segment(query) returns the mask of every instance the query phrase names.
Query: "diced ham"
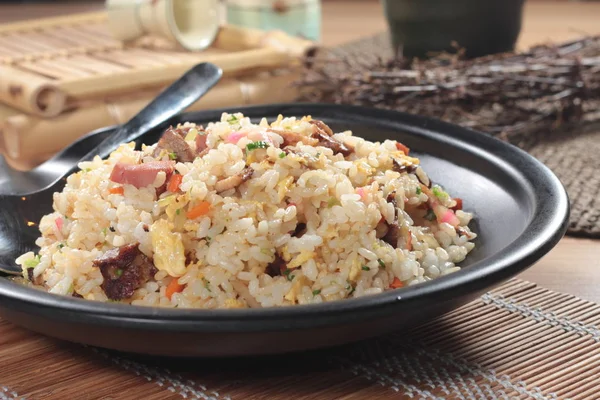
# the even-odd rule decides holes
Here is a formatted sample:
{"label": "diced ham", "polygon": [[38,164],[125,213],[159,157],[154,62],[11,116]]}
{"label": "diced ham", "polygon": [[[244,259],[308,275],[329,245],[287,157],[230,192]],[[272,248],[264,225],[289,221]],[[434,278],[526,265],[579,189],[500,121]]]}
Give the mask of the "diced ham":
{"label": "diced ham", "polygon": [[196,153],[199,155],[204,152],[207,148],[207,134],[204,132],[199,132],[195,139],[196,147]]}
{"label": "diced ham", "polygon": [[195,156],[192,150],[184,138],[185,134],[182,135],[182,131],[172,128],[168,128],[164,133],[158,142],[154,154],[155,158],[164,150],[174,155],[174,159],[181,162],[190,162],[194,160]]}
{"label": "diced ham", "polygon": [[421,183],[421,188],[423,192],[428,196],[428,205],[433,211],[437,219],[437,223],[447,223],[455,227],[460,225],[460,220],[456,216],[452,210],[442,205],[437,198],[429,188]]}
{"label": "diced ham", "polygon": [[[237,144],[241,138],[242,138],[248,135],[247,134],[246,132],[232,132],[227,136],[226,141],[228,143]],[[205,142],[206,142],[205,138],[204,141]]]}
{"label": "diced ham", "polygon": [[146,187],[154,183],[159,172],[164,171],[167,176],[167,180],[174,171],[174,162],[168,161],[156,161],[140,164],[134,164],[118,163],[114,166],[110,176],[111,181],[122,184],[129,184],[139,188]]}

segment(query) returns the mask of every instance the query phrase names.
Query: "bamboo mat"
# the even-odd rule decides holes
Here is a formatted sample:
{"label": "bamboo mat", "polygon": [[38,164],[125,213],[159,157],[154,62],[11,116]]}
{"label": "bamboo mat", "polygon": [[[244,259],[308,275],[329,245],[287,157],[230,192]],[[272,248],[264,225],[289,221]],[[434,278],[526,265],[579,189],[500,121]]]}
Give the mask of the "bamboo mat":
{"label": "bamboo mat", "polygon": [[199,359],[187,360],[161,359],[130,355],[58,341],[28,332],[5,321],[0,321],[0,399],[203,399],[207,400],[236,399],[349,399],[600,399],[600,306],[567,294],[554,292],[531,283],[515,279],[484,295],[480,299],[411,331],[403,331],[357,344],[294,355],[230,360]]}

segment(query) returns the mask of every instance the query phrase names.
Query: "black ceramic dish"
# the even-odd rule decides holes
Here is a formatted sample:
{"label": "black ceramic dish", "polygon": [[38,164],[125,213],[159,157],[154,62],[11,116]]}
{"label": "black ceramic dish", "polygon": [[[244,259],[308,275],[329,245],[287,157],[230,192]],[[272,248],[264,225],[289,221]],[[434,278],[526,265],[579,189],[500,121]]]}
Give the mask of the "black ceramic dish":
{"label": "black ceramic dish", "polygon": [[[100,303],[53,295],[21,286],[0,277],[0,317],[33,330],[62,339],[130,352],[174,356],[232,356],[273,354],[348,343],[419,323],[458,307],[530,266],[553,248],[565,232],[569,210],[567,194],[559,181],[546,167],[519,149],[479,133],[430,119],[388,111],[335,105],[295,105],[252,106],[238,110],[253,118],[267,117],[271,120],[279,115],[311,115],[328,123],[336,130],[352,129],[355,134],[371,140],[397,139],[409,146],[432,178],[448,189],[450,193],[463,199],[465,208],[476,213],[475,229],[478,233],[477,246],[464,263],[462,271],[422,284],[391,291],[378,295],[317,305],[251,310],[195,310],[147,308],[108,303]],[[35,222],[51,209],[50,199],[23,202],[18,209],[8,211]],[[171,123],[190,121],[206,123],[220,118],[221,110],[185,114],[172,119]],[[85,141],[98,141],[114,128],[105,128],[84,139],[81,146],[86,147]],[[11,239],[11,233],[0,228],[0,261],[2,257],[2,245]],[[144,143],[154,143],[162,132],[164,126],[144,137]],[[0,210],[7,208],[0,200]]]}

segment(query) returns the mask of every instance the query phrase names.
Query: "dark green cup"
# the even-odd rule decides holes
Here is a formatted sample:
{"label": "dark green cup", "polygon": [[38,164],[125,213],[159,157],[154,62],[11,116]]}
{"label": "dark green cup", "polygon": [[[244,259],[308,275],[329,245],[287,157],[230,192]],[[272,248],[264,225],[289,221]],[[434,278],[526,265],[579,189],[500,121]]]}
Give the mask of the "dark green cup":
{"label": "dark green cup", "polygon": [[390,30],[392,43],[396,49],[401,47],[406,57],[425,57],[429,52],[454,51],[452,41],[466,49],[466,56],[470,58],[513,50],[521,29],[523,4],[525,0],[382,0],[383,6]]}

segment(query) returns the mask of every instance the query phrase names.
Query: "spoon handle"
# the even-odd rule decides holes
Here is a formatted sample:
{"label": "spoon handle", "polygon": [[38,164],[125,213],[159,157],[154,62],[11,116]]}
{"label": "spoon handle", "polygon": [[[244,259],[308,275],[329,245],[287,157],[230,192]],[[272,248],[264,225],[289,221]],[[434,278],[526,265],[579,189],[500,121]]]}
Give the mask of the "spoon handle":
{"label": "spoon handle", "polygon": [[149,130],[159,125],[189,107],[210,90],[220,79],[222,75],[222,70],[214,64],[208,63],[202,63],[193,67],[159,94],[156,98],[130,120],[124,124],[113,134],[107,138],[82,158],[78,162],[90,161],[98,154],[102,159],[106,157],[122,143],[131,142]]}

